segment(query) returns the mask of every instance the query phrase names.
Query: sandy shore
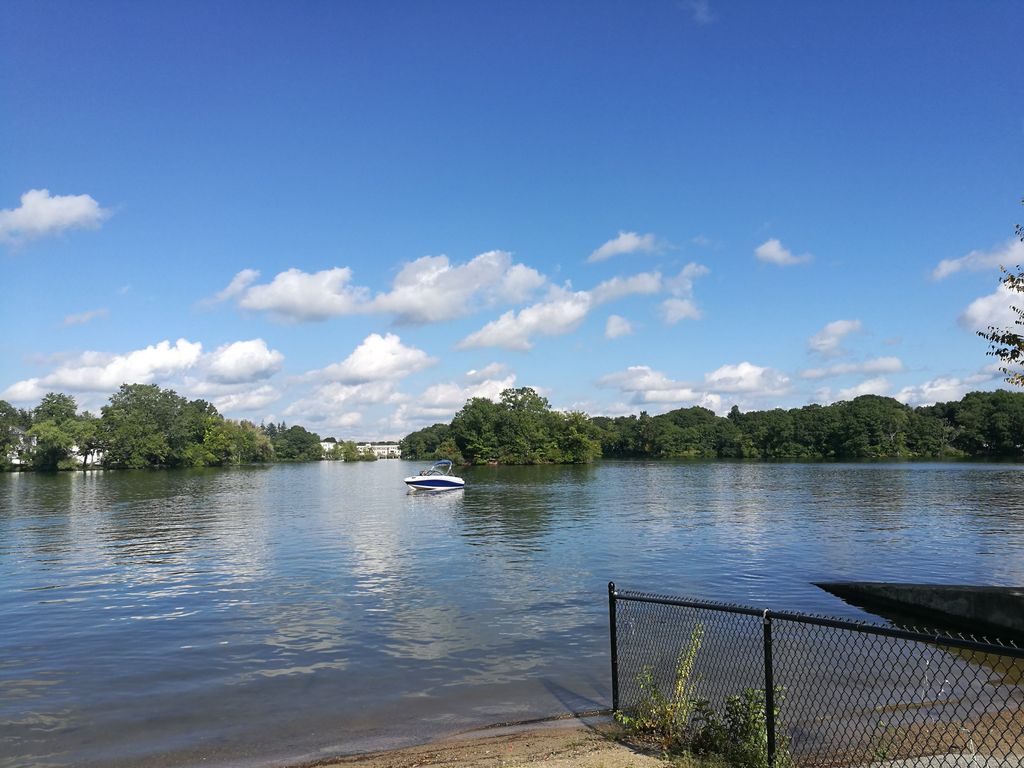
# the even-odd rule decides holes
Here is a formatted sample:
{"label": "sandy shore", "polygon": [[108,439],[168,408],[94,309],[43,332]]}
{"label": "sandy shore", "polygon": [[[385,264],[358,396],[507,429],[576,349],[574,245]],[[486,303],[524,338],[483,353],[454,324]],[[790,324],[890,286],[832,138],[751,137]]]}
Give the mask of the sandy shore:
{"label": "sandy shore", "polygon": [[584,722],[577,719],[541,725],[493,728],[467,733],[438,742],[396,750],[359,755],[308,764],[302,768],[322,768],[328,766],[351,766],[355,768],[418,768],[422,766],[444,766],[452,768],[501,768],[514,766],[520,768],[666,768],[666,762],[650,755],[642,754],[610,739],[608,735],[612,726],[606,722]]}

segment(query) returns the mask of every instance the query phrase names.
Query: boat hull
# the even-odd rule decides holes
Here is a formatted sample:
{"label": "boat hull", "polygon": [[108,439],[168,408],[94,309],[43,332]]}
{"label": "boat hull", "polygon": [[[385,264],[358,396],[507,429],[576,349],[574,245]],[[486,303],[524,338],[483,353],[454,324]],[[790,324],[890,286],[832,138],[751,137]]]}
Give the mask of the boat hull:
{"label": "boat hull", "polygon": [[425,490],[430,491],[462,489],[466,483],[462,478],[451,476],[431,476],[416,476],[405,478],[404,481],[409,488],[416,490]]}

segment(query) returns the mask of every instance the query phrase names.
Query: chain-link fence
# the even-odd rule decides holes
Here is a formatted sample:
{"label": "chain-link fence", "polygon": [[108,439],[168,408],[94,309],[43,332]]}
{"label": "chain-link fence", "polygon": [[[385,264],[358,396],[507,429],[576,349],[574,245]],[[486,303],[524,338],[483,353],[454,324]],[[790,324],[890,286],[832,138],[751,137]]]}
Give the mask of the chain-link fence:
{"label": "chain-link fence", "polygon": [[716,721],[715,712],[732,711],[733,722],[746,701],[747,715],[756,709],[768,764],[802,766],[884,765],[899,768],[1024,766],[1024,648],[942,634],[931,634],[821,617],[617,590],[609,584],[614,711],[628,715],[655,701],[690,720]]}

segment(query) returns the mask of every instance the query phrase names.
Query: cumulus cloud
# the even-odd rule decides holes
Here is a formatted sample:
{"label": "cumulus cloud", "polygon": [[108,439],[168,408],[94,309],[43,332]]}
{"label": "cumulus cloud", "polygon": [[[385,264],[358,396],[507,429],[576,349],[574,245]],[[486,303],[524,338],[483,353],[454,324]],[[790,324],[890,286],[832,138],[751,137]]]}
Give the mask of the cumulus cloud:
{"label": "cumulus cloud", "polygon": [[684,267],[678,275],[665,280],[665,287],[674,295],[661,303],[660,312],[665,323],[671,325],[685,319],[699,319],[703,316],[693,299],[694,280],[707,274],[711,271],[706,266],[693,262]]}
{"label": "cumulus cloud", "polygon": [[698,278],[706,275],[710,272],[709,268],[701,264],[694,262],[690,262],[682,269],[679,274],[666,280],[666,286],[673,295],[680,297],[689,297],[693,296],[694,281]]}
{"label": "cumulus cloud", "polygon": [[790,381],[786,375],[774,369],[760,366],[745,361],[734,365],[724,365],[712,372],[705,375],[705,383],[709,389],[723,392],[738,393],[755,393],[760,396],[770,395],[775,396],[789,392]]}
{"label": "cumulus cloud", "polygon": [[359,346],[343,361],[311,373],[308,377],[349,385],[355,385],[373,382],[393,382],[437,363],[437,359],[430,356],[422,350],[404,345],[397,335],[391,334],[384,336],[375,333],[367,336]]}
{"label": "cumulus cloud", "polygon": [[263,339],[243,340],[224,345],[208,355],[205,361],[207,365],[207,374],[211,380],[221,383],[236,383],[251,382],[267,378],[281,369],[284,358],[283,354],[276,350],[270,350]]}
{"label": "cumulus cloud", "polygon": [[109,316],[109,311],[105,308],[97,308],[99,309],[90,310],[80,313],[67,315],[63,321],[63,326],[74,326],[86,324],[95,319]]}
{"label": "cumulus cloud", "polygon": [[0,394],[5,399],[21,401],[38,399],[48,391],[83,392],[113,392],[124,383],[149,383],[190,369],[200,361],[202,344],[181,338],[172,345],[167,340],[125,354],[117,355],[88,351],[64,362],[56,369],[45,376],[18,382]]}
{"label": "cumulus cloud", "polygon": [[883,377],[878,377],[866,380],[854,386],[848,388],[840,389],[837,396],[839,401],[851,400],[857,397],[870,394],[886,396],[890,386],[888,380]]}
{"label": "cumulus cloud", "polygon": [[808,346],[810,350],[824,357],[832,357],[841,355],[846,353],[841,346],[843,339],[850,334],[862,330],[861,320],[838,320],[829,323],[820,331],[808,339]]}
{"label": "cumulus cloud", "polygon": [[413,429],[433,423],[450,421],[457,412],[472,398],[486,398],[496,402],[500,400],[501,392],[515,386],[516,376],[508,372],[503,378],[490,378],[461,385],[456,382],[444,382],[435,384],[427,388],[422,394],[399,406],[390,420],[394,428]]}
{"label": "cumulus cloud", "polygon": [[778,239],[769,239],[755,249],[755,254],[758,260],[780,266],[788,266],[811,262],[813,258],[812,254],[808,253],[797,256],[783,246]]}
{"label": "cumulus cloud", "polygon": [[465,375],[466,380],[472,382],[479,382],[502,377],[508,373],[508,366],[502,363],[495,362],[487,365],[479,370],[475,369],[468,371]]}
{"label": "cumulus cloud", "polygon": [[920,384],[904,387],[893,397],[901,402],[913,406],[931,405],[938,402],[958,401],[968,393],[993,382],[1002,375],[994,364],[985,368],[972,375],[963,378],[948,376],[938,377]]}
{"label": "cumulus cloud", "polygon": [[260,275],[260,271],[253,269],[243,269],[236,274],[228,285],[214,296],[210,303],[221,302],[235,297],[243,293]]}
{"label": "cumulus cloud", "polygon": [[669,298],[662,302],[661,307],[661,313],[665,323],[671,325],[685,319],[700,319],[703,314],[691,299]]}
{"label": "cumulus cloud", "polygon": [[359,312],[366,303],[368,294],[366,289],[349,285],[352,275],[350,268],[335,268],[311,274],[292,268],[275,276],[271,283],[247,288],[238,302],[242,308],[269,312],[281,320],[295,322],[324,320],[332,316],[347,315]]}
{"label": "cumulus cloud", "polygon": [[110,214],[109,210],[101,208],[97,201],[87,194],[77,195],[51,195],[48,189],[32,189],[21,195],[19,208],[0,210],[0,241],[13,244],[40,238],[76,228],[97,228]]}
{"label": "cumulus cloud", "polygon": [[537,335],[555,336],[575,330],[586,316],[592,305],[592,297],[586,291],[574,292],[554,286],[544,300],[518,311],[508,311],[458,343],[458,348],[495,347],[518,350],[527,350],[533,347],[531,337]]}
{"label": "cumulus cloud", "polygon": [[366,406],[393,404],[403,401],[405,397],[396,391],[394,381],[372,381],[357,384],[330,382],[318,387],[307,397],[294,402],[285,409],[284,413],[288,418],[299,421],[320,431],[343,431],[361,425]]}
{"label": "cumulus cloud", "polygon": [[673,380],[661,372],[646,366],[631,366],[624,371],[606,375],[597,381],[599,387],[619,389],[635,405],[678,406],[686,404],[703,406],[719,413],[722,408],[722,399],[718,394],[694,387],[684,382]]}
{"label": "cumulus cloud", "polygon": [[463,265],[452,265],[446,256],[427,256],[405,264],[396,277],[391,291],[377,296],[371,306],[372,310],[394,313],[399,322],[420,324],[438,322],[466,315],[478,309],[480,304],[517,303],[525,300],[546,282],[540,273],[522,264],[513,264],[511,253],[496,250],[481,254]]}
{"label": "cumulus cloud", "polygon": [[213,397],[212,402],[221,413],[228,414],[236,412],[249,412],[261,410],[280,399],[282,393],[276,388],[268,383],[256,387],[227,393]]}
{"label": "cumulus cloud", "polygon": [[999,328],[1011,328],[1019,318],[1011,307],[1022,305],[1020,294],[1007,288],[1004,284],[1000,283],[996,290],[992,293],[974,300],[958,317],[958,323],[966,330],[973,331],[986,330],[990,325]]}
{"label": "cumulus cloud", "polygon": [[279,319],[290,322],[318,321],[337,316],[380,313],[392,314],[397,322],[413,324],[435,323],[468,315],[483,307],[523,302],[546,283],[546,278],[535,270],[520,263],[514,263],[510,253],[496,250],[481,254],[464,264],[452,264],[446,256],[426,256],[404,264],[394,279],[391,290],[372,296],[368,288],[354,285],[352,271],[346,267],[338,267],[311,274],[294,268],[278,274],[269,284],[253,285],[259,274],[256,270],[247,269],[238,272],[229,285],[212,299],[212,303],[236,297],[241,308],[269,312]]}
{"label": "cumulus cloud", "polygon": [[626,319],[618,315],[613,314],[607,318],[605,330],[605,337],[609,339],[614,339],[633,334],[633,328],[630,322]]}
{"label": "cumulus cloud", "polygon": [[808,379],[818,379],[834,377],[851,374],[870,374],[899,372],[903,370],[902,362],[898,357],[892,356],[879,357],[860,362],[842,363],[823,368],[808,369],[801,372],[800,377]]}
{"label": "cumulus cloud", "polygon": [[1004,243],[987,251],[975,250],[957,259],[944,259],[936,266],[931,275],[932,280],[941,280],[960,271],[982,271],[996,268],[1003,266],[1009,268],[1024,262],[1024,242],[1016,238],[1011,238]]}
{"label": "cumulus cloud", "polygon": [[617,237],[606,242],[590,254],[587,261],[591,263],[603,261],[615,256],[637,252],[651,253],[659,251],[667,247],[659,242],[653,234],[647,234],[641,235],[635,232],[620,231]]}
{"label": "cumulus cloud", "polygon": [[561,335],[575,330],[594,307],[632,295],[651,295],[667,290],[676,296],[663,303],[662,312],[667,322],[675,322],[684,318],[699,318],[701,313],[689,296],[692,292],[694,280],[709,271],[702,264],[690,263],[676,276],[666,279],[658,272],[641,273],[626,277],[615,277],[601,283],[589,291],[572,291],[567,288],[551,287],[544,300],[518,311],[509,311],[461,341],[458,348],[487,347],[526,350],[532,348],[532,337],[538,335]]}
{"label": "cumulus cloud", "polygon": [[662,281],[660,273],[656,272],[637,274],[626,278],[616,277],[601,283],[590,292],[593,301],[595,305],[619,299],[629,295],[642,294],[652,294],[660,292],[662,288]]}
{"label": "cumulus cloud", "polygon": [[702,393],[683,382],[672,380],[663,373],[646,366],[629,366],[625,371],[613,373],[602,377],[598,380],[598,386],[617,389],[632,396],[632,401],[640,403],[673,403],[694,401],[700,398]]}

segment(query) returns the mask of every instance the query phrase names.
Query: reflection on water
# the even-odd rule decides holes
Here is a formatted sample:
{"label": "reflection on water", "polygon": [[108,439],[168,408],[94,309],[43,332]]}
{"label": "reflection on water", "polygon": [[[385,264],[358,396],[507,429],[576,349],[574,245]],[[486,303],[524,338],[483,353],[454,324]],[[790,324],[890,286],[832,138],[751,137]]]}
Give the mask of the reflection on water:
{"label": "reflection on water", "polygon": [[1024,580],[1024,472],[1016,466],[605,462],[591,467],[467,468],[465,491],[409,495],[402,483],[409,464],[385,460],[372,464],[333,463],[230,470],[0,475],[0,765],[266,764],[407,743],[472,725],[604,706],[608,702],[606,583],[613,579],[626,588],[857,617],[864,614],[810,585],[827,580],[905,580],[1018,585]]}

